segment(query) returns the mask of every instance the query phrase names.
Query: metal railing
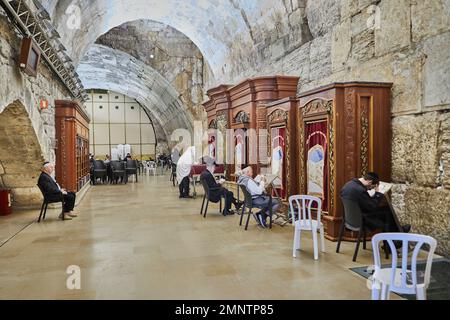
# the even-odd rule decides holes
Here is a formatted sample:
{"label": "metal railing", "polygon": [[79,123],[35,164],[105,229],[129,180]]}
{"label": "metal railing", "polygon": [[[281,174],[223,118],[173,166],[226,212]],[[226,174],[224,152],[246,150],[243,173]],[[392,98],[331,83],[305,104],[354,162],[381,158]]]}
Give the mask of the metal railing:
{"label": "metal railing", "polygon": [[13,18],[23,34],[27,37],[32,37],[35,43],[41,51],[41,54],[52,69],[74,97],[82,102],[86,101],[87,95],[69,56],[65,51],[67,50],[59,40],[60,36],[57,31],[51,23],[49,14],[38,0],[0,0],[0,5],[3,7],[10,18]]}

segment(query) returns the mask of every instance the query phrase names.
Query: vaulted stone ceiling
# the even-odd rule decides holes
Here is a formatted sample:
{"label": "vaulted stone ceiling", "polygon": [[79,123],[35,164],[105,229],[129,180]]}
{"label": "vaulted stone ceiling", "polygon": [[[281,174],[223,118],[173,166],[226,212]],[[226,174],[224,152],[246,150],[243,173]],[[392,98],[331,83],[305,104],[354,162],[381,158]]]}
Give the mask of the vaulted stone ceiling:
{"label": "vaulted stone ceiling", "polygon": [[81,79],[86,89],[103,89],[110,90],[124,94],[135,99],[149,110],[156,127],[157,137],[158,141],[166,141],[174,129],[184,128],[192,131],[192,127],[193,119],[191,114],[179,99],[179,94],[161,75],[149,66],[124,52],[100,45],[92,45],[79,64],[78,70]]}
{"label": "vaulted stone ceiling", "polygon": [[99,38],[96,43],[118,50],[125,52],[149,66],[157,72],[169,82],[178,93],[181,101],[187,108],[195,120],[202,121],[204,109],[201,104],[204,100],[204,90],[205,84],[211,76],[208,66],[198,48],[190,39],[180,32],[169,26],[154,21],[146,20],[139,20],[126,23],[111,30]]}
{"label": "vaulted stone ceiling", "polygon": [[74,0],[44,0],[43,3],[49,10],[66,46],[75,62],[80,61],[83,55],[99,36],[124,23],[140,19],[157,21],[173,27],[183,33],[196,44],[209,64],[215,77],[225,83],[234,70],[240,72],[249,65],[253,64],[271,52],[262,52],[277,39],[281,47],[280,54],[285,50],[284,46],[295,47],[311,39],[306,17],[306,0],[164,0]]}
{"label": "vaulted stone ceiling", "polygon": [[[235,83],[245,77],[253,76],[260,71],[260,66],[276,60],[311,39],[311,34],[307,20],[307,0],[301,0],[158,0],[42,0],[43,5],[47,8],[66,48],[77,66],[82,61],[78,71],[87,87],[97,86],[97,88],[114,87],[114,91],[125,92],[140,102],[155,116],[155,122],[162,126],[166,135],[177,128],[192,128],[192,120],[200,120],[205,117],[201,105],[205,90],[219,83]],[[170,70],[173,66],[164,61],[158,66],[145,55],[140,41],[149,35],[148,22],[160,24],[159,30],[175,30],[189,40],[195,56],[201,56],[202,68],[194,64],[196,71],[191,70],[177,78],[177,67]],[[130,54],[136,58],[136,65],[142,67],[147,65],[164,78],[171,88],[178,91],[177,109],[163,103],[156,107],[155,101],[159,91],[153,91],[152,86],[136,77],[117,64],[112,65],[110,60],[92,56],[100,47],[91,47],[97,42]],[[135,39],[126,39],[127,45],[108,40],[108,35],[126,34],[133,28]],[[108,50],[107,57],[114,56],[122,57],[122,53]],[[92,63],[99,63],[102,67],[94,67]],[[116,71],[114,76],[108,67]]]}

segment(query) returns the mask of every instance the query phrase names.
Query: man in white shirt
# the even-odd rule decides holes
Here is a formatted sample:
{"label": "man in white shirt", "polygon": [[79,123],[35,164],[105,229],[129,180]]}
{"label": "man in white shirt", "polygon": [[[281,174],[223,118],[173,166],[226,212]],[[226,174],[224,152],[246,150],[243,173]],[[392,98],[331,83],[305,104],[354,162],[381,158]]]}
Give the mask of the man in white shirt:
{"label": "man in white shirt", "polygon": [[265,181],[262,179],[258,182],[253,179],[253,171],[252,167],[248,167],[242,170],[242,174],[239,178],[238,183],[240,185],[244,185],[253,198],[252,203],[254,207],[262,209],[256,215],[258,221],[262,227],[267,228],[267,223],[266,223],[268,215],[267,212],[270,211],[270,204],[272,200],[272,207],[271,214],[277,211],[280,206],[280,202],[278,199],[274,199],[265,194],[266,185],[265,187]]}

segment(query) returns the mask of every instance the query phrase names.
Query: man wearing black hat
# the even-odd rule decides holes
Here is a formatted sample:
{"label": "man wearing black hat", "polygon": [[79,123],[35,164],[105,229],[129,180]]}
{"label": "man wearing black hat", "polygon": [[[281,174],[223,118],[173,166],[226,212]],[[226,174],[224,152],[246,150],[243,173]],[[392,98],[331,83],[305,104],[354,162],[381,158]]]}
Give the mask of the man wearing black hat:
{"label": "man wearing black hat", "polygon": [[214,174],[216,165],[215,160],[209,157],[204,157],[203,161],[207,164],[207,169],[201,174],[200,179],[201,181],[205,181],[208,186],[210,190],[210,201],[215,202],[219,202],[222,196],[225,198],[225,207],[222,214],[225,216],[235,214],[231,210],[231,206],[233,203],[237,211],[242,207],[243,203],[238,201],[234,196],[233,192],[230,191],[225,188],[219,183],[216,180],[213,174]]}
{"label": "man wearing black hat", "polygon": [[53,177],[52,175],[54,171],[54,166],[52,163],[46,162],[43,166],[41,174],[39,178],[38,183],[44,194],[47,199],[57,201],[62,200],[63,206],[63,213],[58,218],[66,220],[70,220],[78,216],[72,212],[74,209],[76,197],[76,194],[61,188]]}
{"label": "man wearing black hat", "polygon": [[[383,229],[384,232],[409,232],[411,225],[406,225],[402,227],[397,225],[389,206],[383,204],[384,195],[379,192],[379,188],[380,180],[378,174],[373,172],[369,172],[359,179],[354,179],[348,182],[341,190],[341,197],[344,199],[353,201],[358,203],[360,208],[364,215],[366,226],[370,229]],[[370,195],[368,191],[375,190],[374,194]]]}

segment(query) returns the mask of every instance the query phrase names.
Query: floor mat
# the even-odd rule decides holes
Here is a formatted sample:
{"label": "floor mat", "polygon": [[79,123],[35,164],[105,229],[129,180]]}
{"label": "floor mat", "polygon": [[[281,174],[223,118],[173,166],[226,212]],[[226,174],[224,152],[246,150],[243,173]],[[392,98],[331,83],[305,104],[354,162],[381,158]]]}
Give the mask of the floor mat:
{"label": "floor mat", "polygon": [[[427,292],[427,300],[450,300],[450,259],[437,259],[433,261],[431,273],[430,285]],[[367,279],[372,275],[373,271],[369,266],[364,267],[352,268],[350,270],[362,276]],[[421,273],[423,274],[426,266],[426,262],[418,262],[417,267],[419,278]],[[409,300],[414,300],[417,298],[413,295],[399,295],[402,297]],[[388,265],[383,265],[383,267],[387,267],[391,266],[390,264]]]}

